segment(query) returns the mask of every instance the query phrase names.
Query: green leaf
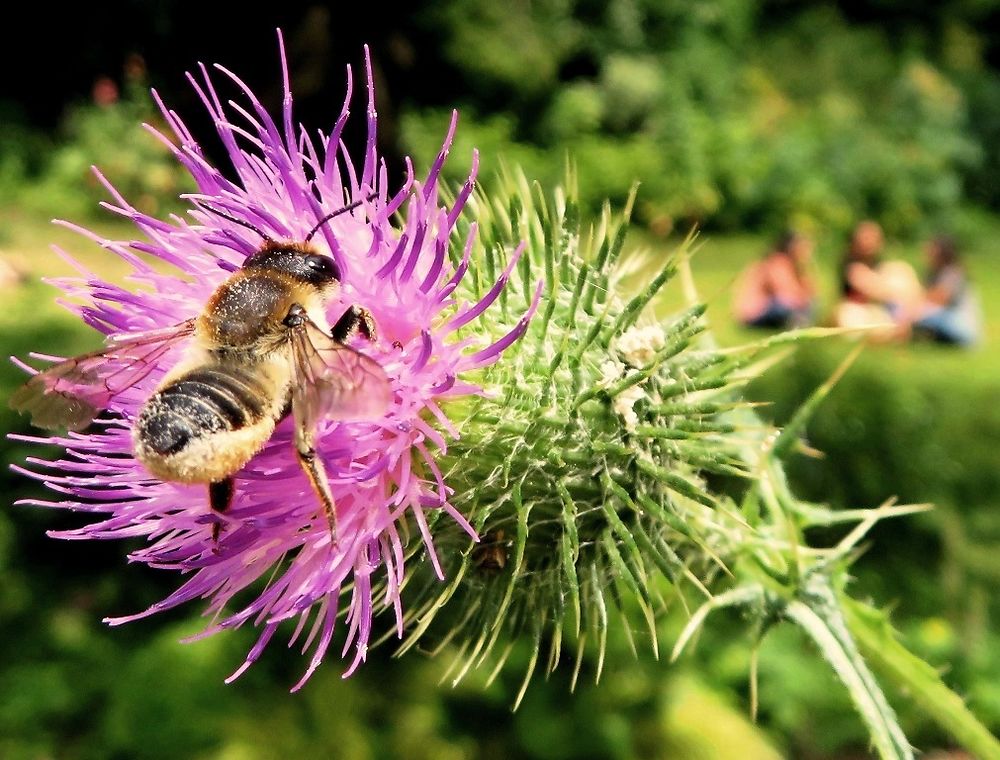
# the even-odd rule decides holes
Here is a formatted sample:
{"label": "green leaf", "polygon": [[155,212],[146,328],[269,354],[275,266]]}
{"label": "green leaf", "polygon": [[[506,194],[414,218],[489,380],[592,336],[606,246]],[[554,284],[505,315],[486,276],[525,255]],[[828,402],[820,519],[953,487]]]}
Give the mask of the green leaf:
{"label": "green leaf", "polygon": [[974,716],[960,697],[946,685],[933,667],[909,651],[902,645],[884,613],[841,594],[839,600],[848,627],[856,640],[861,651],[887,683],[891,684],[921,709],[925,716],[953,736],[957,742],[979,760],[1000,760],[1000,741]]}

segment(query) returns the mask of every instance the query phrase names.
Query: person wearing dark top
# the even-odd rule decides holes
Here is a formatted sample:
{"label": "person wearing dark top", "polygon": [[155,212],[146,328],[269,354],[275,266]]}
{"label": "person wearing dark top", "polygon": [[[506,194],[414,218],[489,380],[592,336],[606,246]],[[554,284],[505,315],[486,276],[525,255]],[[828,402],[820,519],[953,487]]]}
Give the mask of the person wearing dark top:
{"label": "person wearing dark top", "polygon": [[836,309],[834,320],[838,326],[854,328],[874,326],[883,326],[869,332],[870,337],[876,340],[899,340],[908,336],[910,317],[916,304],[920,303],[921,289],[918,278],[910,265],[901,261],[882,261],[884,238],[882,229],[876,222],[868,220],[858,224],[854,231],[840,268],[841,300]]}
{"label": "person wearing dark top", "polygon": [[946,235],[938,235],[927,244],[926,251],[928,265],[923,303],[912,326],[914,335],[918,337],[926,337],[939,342],[967,346],[974,344],[979,338],[981,318],[979,312],[978,300],[970,285],[954,239]]}

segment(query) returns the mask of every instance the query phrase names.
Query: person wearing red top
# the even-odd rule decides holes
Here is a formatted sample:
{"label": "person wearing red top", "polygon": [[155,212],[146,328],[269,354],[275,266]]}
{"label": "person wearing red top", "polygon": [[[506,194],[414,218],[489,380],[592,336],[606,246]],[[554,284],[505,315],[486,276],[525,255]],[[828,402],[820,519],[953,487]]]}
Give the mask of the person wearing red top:
{"label": "person wearing red top", "polygon": [[813,243],[807,236],[793,232],[785,232],[764,256],[752,264],[743,272],[736,286],[734,305],[735,317],[746,326],[768,328],[787,328],[807,325],[813,321],[816,290],[808,270],[812,258]]}

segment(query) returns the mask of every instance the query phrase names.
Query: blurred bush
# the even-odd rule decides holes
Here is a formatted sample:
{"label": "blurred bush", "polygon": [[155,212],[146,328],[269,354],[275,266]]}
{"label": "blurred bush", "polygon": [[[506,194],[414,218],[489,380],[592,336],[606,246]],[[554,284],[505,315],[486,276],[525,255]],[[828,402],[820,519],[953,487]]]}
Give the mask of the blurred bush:
{"label": "blurred bush", "polygon": [[193,188],[190,179],[166,147],[141,127],[144,122],[158,127],[163,122],[151,98],[141,58],[133,57],[127,62],[122,90],[111,80],[103,77],[95,83],[91,101],[70,106],[64,117],[60,134],[54,139],[20,126],[19,114],[12,112],[0,135],[0,202],[50,215],[56,210],[62,218],[77,219],[107,216],[98,204],[110,196],[90,168],[96,165],[124,196],[143,212],[161,215],[179,208],[178,195]]}
{"label": "blurred bush", "polygon": [[[878,27],[849,24],[831,5],[796,11],[783,24],[764,24],[762,3],[710,0],[695,5],[614,0],[601,6],[548,1],[487,13],[476,0],[454,0],[427,15],[450,43],[444,51],[448,61],[466,79],[458,157],[479,146],[490,163],[495,145],[546,185],[560,180],[568,152],[579,169],[581,199],[595,208],[606,196],[621,202],[635,179],[643,182],[639,218],[661,233],[696,222],[709,228],[740,229],[811,223],[845,231],[860,215],[879,218],[890,232],[913,234],[941,223],[961,202],[966,181],[979,188],[982,200],[995,201],[993,188],[981,170],[997,160],[991,127],[971,120],[968,114],[1000,109],[1000,78],[982,66],[981,52],[958,39],[951,47],[965,51],[932,57],[918,50],[904,52]],[[402,114],[402,140],[422,163],[433,158],[449,109],[414,109]],[[449,167],[457,179],[460,161]]]}

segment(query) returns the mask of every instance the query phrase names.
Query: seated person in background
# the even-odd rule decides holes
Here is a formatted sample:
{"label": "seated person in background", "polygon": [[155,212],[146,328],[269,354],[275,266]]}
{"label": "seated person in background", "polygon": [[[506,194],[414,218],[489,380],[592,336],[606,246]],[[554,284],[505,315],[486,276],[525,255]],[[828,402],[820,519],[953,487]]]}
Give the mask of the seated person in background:
{"label": "seated person in background", "polygon": [[881,227],[875,221],[863,221],[855,228],[840,270],[841,300],[835,310],[834,321],[838,327],[862,327],[870,325],[886,324],[886,329],[872,332],[872,337],[881,340],[898,340],[908,336],[910,319],[921,299],[922,289],[915,273],[910,265],[901,261],[882,261],[881,256],[884,240]]}
{"label": "seated person in background", "polygon": [[773,328],[784,328],[804,326],[812,322],[815,298],[815,288],[807,270],[811,259],[813,244],[807,236],[787,231],[762,258],[749,266],[740,277],[735,290],[734,309],[737,319],[745,326]]}
{"label": "seated person in background", "polygon": [[961,262],[955,241],[948,235],[938,235],[927,244],[926,251],[928,265],[923,302],[916,311],[912,329],[915,337],[927,337],[940,342],[969,346],[979,339],[981,321],[978,300],[969,283],[965,269]]}

